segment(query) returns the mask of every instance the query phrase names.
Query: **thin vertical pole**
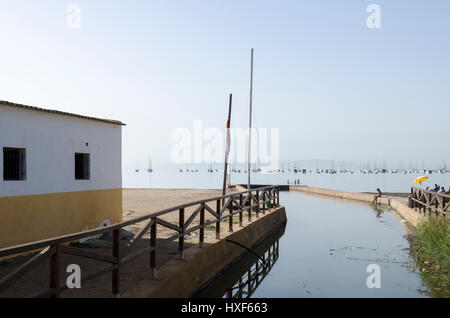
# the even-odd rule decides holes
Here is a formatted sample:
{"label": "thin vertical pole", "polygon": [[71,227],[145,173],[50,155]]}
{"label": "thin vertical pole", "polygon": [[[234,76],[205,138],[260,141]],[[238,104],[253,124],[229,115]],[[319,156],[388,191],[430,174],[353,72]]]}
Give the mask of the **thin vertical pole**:
{"label": "thin vertical pole", "polygon": [[222,195],[225,195],[226,187],[226,180],[228,165],[228,160],[229,150],[228,152],[231,143],[229,132],[230,127],[231,123],[231,119],[232,101],[232,94],[230,94],[229,97],[229,110],[227,124],[227,141],[225,153],[224,173],[223,184],[223,188]]}
{"label": "thin vertical pole", "polygon": [[251,171],[250,167],[251,157],[251,139],[252,119],[252,109],[253,89],[253,60],[254,50],[252,47],[251,52],[251,60],[250,89],[250,100],[249,121],[249,134],[248,155],[248,188],[246,189],[250,190],[250,186],[251,182],[250,179]]}

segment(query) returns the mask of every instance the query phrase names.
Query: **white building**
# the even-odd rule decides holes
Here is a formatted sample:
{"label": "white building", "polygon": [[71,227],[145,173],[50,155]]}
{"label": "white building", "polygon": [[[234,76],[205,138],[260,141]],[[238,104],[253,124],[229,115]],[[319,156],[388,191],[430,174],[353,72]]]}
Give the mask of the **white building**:
{"label": "white building", "polygon": [[121,137],[121,129],[124,124],[118,121],[90,117],[0,101],[0,168],[3,172],[0,176],[0,248],[10,246],[98,227],[104,221],[114,223],[122,221]]}

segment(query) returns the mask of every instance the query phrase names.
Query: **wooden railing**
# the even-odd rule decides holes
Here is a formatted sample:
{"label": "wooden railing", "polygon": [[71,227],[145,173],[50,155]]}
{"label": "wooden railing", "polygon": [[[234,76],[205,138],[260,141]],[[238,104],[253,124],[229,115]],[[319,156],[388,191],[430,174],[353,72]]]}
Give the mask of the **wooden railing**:
{"label": "wooden railing", "polygon": [[450,209],[450,195],[435,192],[423,189],[412,187],[410,199],[412,204],[412,208],[421,211],[421,209],[424,213],[427,211],[437,213],[435,214],[446,216]]}
{"label": "wooden railing", "polygon": [[[62,254],[68,254],[104,262],[109,264],[96,271],[80,277],[82,283],[112,271],[112,296],[118,296],[120,292],[119,279],[120,268],[142,254],[148,253],[150,258],[150,272],[152,277],[156,279],[157,235],[157,225],[173,230],[175,234],[163,240],[172,241],[178,238],[178,252],[182,258],[184,247],[184,237],[191,232],[199,231],[199,246],[203,245],[205,227],[215,224],[216,238],[220,240],[220,231],[221,221],[228,219],[228,231],[233,232],[233,216],[239,214],[239,227],[243,226],[244,213],[248,214],[248,220],[252,221],[252,211],[259,217],[260,213],[265,214],[266,210],[279,206],[279,186],[270,186],[207,199],[177,206],[112,225],[96,229],[6,248],[0,249],[0,258],[26,252],[43,249],[0,280],[0,294],[19,279],[36,265],[50,259],[50,276],[48,288],[29,296],[32,297],[59,297],[60,293],[68,288],[67,284],[60,282],[60,266]],[[112,256],[80,248],[67,245],[68,243],[112,231]],[[120,249],[120,230],[127,226],[138,223],[145,221],[146,225]],[[150,245],[130,253],[131,248],[148,232],[150,232]],[[179,215],[179,224],[173,224],[162,219],[162,216],[177,211]],[[185,210],[188,206],[196,208],[189,217],[185,220]],[[205,222],[205,212],[210,213],[214,218],[210,221]],[[200,220],[199,225],[193,226],[193,221],[198,215]],[[211,207],[211,203],[216,204],[215,208]]]}

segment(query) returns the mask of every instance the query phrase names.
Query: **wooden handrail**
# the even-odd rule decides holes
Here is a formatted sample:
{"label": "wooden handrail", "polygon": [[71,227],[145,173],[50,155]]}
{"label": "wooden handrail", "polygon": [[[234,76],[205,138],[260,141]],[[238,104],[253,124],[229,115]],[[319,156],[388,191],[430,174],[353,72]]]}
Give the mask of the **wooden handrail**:
{"label": "wooden handrail", "polygon": [[450,210],[450,195],[443,193],[436,192],[428,190],[415,187],[411,187],[411,195],[409,198],[412,203],[412,208],[421,210],[425,213],[427,209],[432,212],[446,216]]}
{"label": "wooden handrail", "polygon": [[[33,295],[39,297],[43,296],[58,297],[60,292],[68,288],[59,282],[59,267],[61,254],[68,254],[109,263],[110,264],[93,273],[88,274],[81,277],[82,282],[112,271],[112,295],[118,295],[120,290],[119,277],[119,271],[121,266],[138,256],[146,253],[150,253],[150,267],[153,277],[156,277],[156,241],[157,237],[156,228],[157,223],[178,233],[164,240],[173,240],[178,238],[179,245],[178,249],[182,258],[184,247],[184,236],[191,232],[200,230],[199,245],[202,246],[204,239],[204,228],[212,224],[216,224],[216,238],[220,240],[220,222],[228,218],[231,232],[233,228],[232,218],[235,214],[240,214],[240,226],[242,226],[242,213],[248,209],[249,221],[251,221],[251,211],[256,209],[257,215],[260,210],[260,205],[263,204],[263,214],[265,210],[267,199],[264,194],[268,197],[272,207],[279,207],[279,191],[278,186],[268,186],[206,199],[179,205],[122,222],[96,229],[51,238],[38,241],[0,249],[0,257],[9,256],[21,253],[34,251],[44,248],[45,249],[2,279],[0,279],[0,291],[4,290],[25,273],[32,269],[30,265],[42,260],[43,256],[50,257],[51,274],[49,287]],[[107,255],[64,245],[68,243],[112,231],[113,240],[112,255]],[[119,233],[121,228],[148,220],[146,225],[126,243],[120,251]],[[141,239],[146,232],[150,232],[150,246],[127,255],[136,242]],[[174,212],[179,211],[179,224],[176,225],[161,219],[160,216]],[[186,222],[184,214],[186,208],[199,205]],[[200,213],[200,224],[189,228],[193,220]],[[215,217],[213,220],[205,221],[205,210]],[[205,203],[217,202],[215,211]],[[242,196],[247,193],[246,200],[242,205]],[[235,196],[239,196],[239,204],[236,204]],[[262,198],[258,195],[263,192]],[[234,205],[237,209],[233,209]]]}
{"label": "wooden handrail", "polygon": [[[156,217],[164,215],[178,210],[182,208],[190,207],[205,202],[215,201],[219,199],[226,199],[240,193],[244,194],[257,190],[255,189],[245,191],[201,200],[176,206],[148,214],[132,219],[125,221],[100,228],[60,236],[14,246],[0,249],[0,257],[7,256],[28,251],[36,250],[54,244],[59,244],[93,236],[100,234],[107,233],[113,230],[118,229]],[[273,188],[275,186],[269,186],[262,188],[258,188],[259,191]]]}

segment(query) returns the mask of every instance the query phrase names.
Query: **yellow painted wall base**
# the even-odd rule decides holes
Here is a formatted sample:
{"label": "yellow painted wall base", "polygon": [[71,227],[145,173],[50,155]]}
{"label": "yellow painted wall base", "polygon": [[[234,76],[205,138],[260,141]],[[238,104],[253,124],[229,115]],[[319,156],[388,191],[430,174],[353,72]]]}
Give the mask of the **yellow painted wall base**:
{"label": "yellow painted wall base", "polygon": [[93,229],[98,227],[101,222],[107,219],[112,223],[122,222],[122,189],[109,189],[107,190],[96,190],[22,196],[6,197],[0,197],[0,248],[7,247],[81,231],[85,229]]}

